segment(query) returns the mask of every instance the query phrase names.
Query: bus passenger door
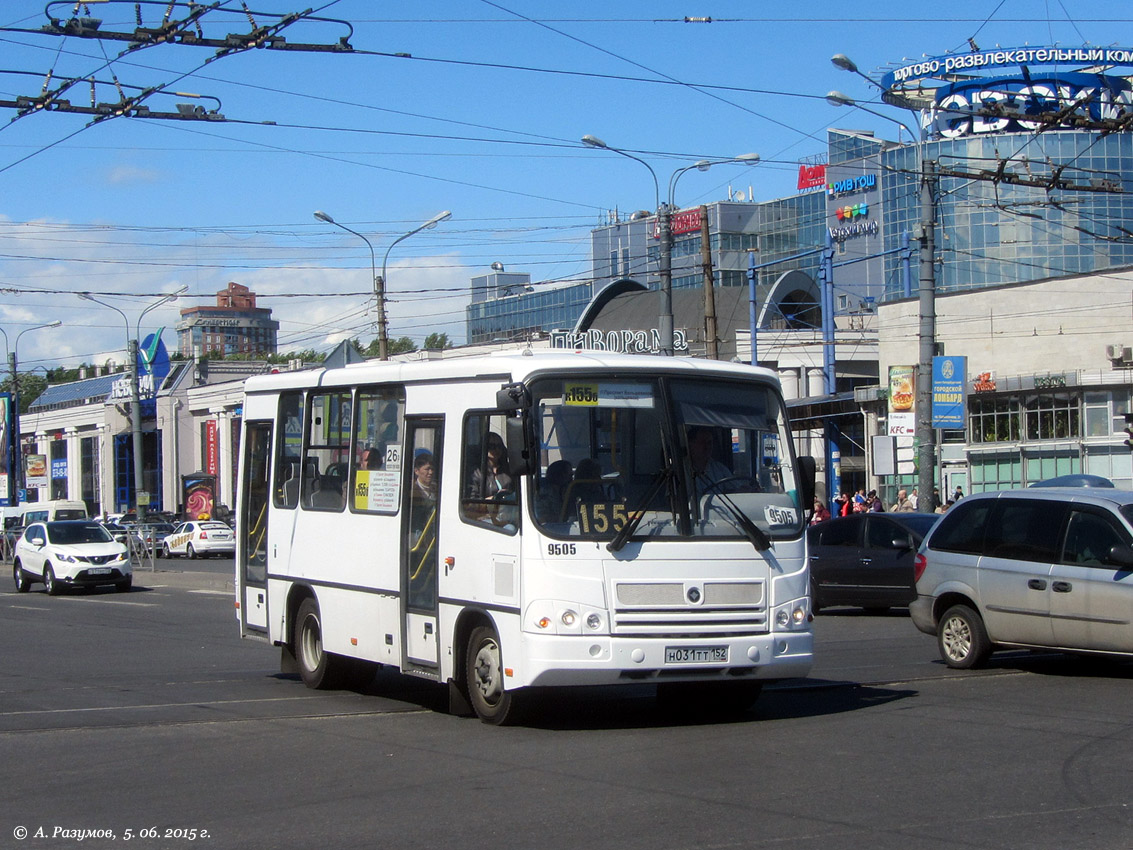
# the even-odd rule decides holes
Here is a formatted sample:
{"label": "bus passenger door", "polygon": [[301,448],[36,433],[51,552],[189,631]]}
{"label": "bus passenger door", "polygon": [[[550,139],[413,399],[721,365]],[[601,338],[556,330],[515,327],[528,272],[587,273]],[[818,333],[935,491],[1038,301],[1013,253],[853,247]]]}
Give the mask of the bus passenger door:
{"label": "bus passenger door", "polygon": [[268,505],[270,497],[269,480],[272,437],[272,422],[250,422],[246,424],[244,440],[244,467],[242,471],[243,496],[237,523],[238,533],[237,555],[241,581],[240,616],[242,636],[252,636],[267,639],[267,602],[266,598]]}
{"label": "bus passenger door", "polygon": [[402,488],[403,543],[401,547],[402,589],[405,616],[403,645],[408,666],[438,667],[438,541],[441,469],[441,455],[443,420],[406,417],[407,477]]}

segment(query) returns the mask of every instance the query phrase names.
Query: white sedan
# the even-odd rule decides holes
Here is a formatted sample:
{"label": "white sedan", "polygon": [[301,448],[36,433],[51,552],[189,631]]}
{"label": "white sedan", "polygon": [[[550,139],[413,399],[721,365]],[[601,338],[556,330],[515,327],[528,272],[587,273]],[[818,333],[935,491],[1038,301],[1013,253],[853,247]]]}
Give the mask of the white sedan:
{"label": "white sedan", "polygon": [[162,540],[162,552],[164,557],[184,556],[191,559],[214,554],[231,556],[235,554],[235,536],[233,531],[227,524],[217,521],[192,521],[182,523],[169,535]]}

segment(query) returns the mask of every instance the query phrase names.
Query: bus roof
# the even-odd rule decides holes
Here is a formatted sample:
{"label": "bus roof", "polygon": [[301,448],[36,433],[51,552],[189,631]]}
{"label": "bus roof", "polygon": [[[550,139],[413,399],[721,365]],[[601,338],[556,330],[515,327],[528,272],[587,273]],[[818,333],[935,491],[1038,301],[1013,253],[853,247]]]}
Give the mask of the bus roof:
{"label": "bus roof", "polygon": [[522,381],[537,373],[548,371],[563,372],[605,370],[641,370],[651,374],[661,372],[695,375],[713,374],[722,377],[753,377],[779,385],[773,370],[741,363],[679,356],[621,354],[596,351],[527,350],[481,354],[464,357],[448,355],[441,359],[410,361],[387,361],[371,360],[330,369],[312,369],[249,377],[244,385],[247,394],[320,386],[325,387],[375,383],[449,380],[456,381],[483,380]]}

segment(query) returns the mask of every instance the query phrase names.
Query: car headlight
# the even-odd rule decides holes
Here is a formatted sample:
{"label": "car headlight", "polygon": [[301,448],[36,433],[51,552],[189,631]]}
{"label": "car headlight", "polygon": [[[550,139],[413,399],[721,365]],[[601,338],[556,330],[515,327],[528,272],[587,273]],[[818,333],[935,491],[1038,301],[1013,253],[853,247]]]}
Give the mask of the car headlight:
{"label": "car headlight", "polygon": [[57,552],[54,553],[54,559],[64,562],[71,563],[76,563],[77,559],[73,556],[65,552]]}

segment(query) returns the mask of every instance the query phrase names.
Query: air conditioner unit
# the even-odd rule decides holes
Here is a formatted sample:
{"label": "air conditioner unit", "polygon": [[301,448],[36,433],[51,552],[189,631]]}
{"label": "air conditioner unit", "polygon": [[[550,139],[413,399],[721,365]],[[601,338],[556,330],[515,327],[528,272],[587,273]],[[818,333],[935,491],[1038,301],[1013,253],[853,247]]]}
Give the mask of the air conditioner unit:
{"label": "air conditioner unit", "polygon": [[1106,354],[1109,359],[1113,360],[1122,359],[1124,356],[1126,349],[1120,344],[1111,344],[1106,346]]}

